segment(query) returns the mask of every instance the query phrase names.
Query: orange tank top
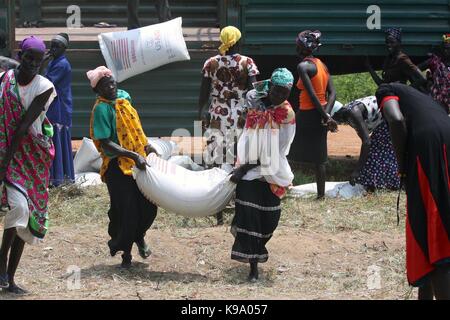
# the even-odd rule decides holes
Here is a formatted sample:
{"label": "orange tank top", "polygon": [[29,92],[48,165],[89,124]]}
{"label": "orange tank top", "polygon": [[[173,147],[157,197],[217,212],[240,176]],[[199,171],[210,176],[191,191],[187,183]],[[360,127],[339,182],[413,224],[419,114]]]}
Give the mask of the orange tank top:
{"label": "orange tank top", "polygon": [[[315,64],[317,69],[317,73],[311,80],[312,85],[317,96],[322,106],[327,103],[326,95],[328,82],[330,76],[328,70],[326,66],[320,59],[316,58],[306,58],[305,60],[310,61]],[[297,87],[300,91],[300,96],[299,100],[300,104],[300,110],[307,110],[316,109],[309,95],[304,86],[303,82],[300,78],[297,83]]]}

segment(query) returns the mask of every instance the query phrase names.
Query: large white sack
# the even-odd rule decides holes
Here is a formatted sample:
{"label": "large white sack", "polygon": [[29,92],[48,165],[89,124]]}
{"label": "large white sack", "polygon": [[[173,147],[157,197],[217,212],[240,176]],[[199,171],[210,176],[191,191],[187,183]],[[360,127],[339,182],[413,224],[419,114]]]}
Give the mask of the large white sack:
{"label": "large white sack", "polygon": [[204,169],[205,168],[197,164],[193,161],[191,157],[178,155],[179,156],[172,156],[169,160],[168,158],[168,162],[182,167],[189,170],[194,171],[203,171]]}
{"label": "large white sack", "polygon": [[119,32],[101,33],[98,37],[101,51],[108,67],[113,73],[117,81],[119,82],[147,71],[157,68],[163,65],[178,61],[191,60],[188,51],[183,35],[182,28],[182,18],[180,17],[166,22],[128,31]]}
{"label": "large white sack", "polygon": [[215,214],[225,208],[230,201],[235,191],[236,185],[230,181],[228,173],[218,168],[197,172],[188,170],[182,167],[171,163],[158,157],[152,153],[147,158],[148,165],[145,171],[134,168],[133,175],[137,183],[138,187],[145,197],[159,206],[169,211],[188,217],[202,217]]}
{"label": "large white sack", "polygon": [[76,153],[74,159],[74,170],[75,174],[89,172],[99,172],[102,164],[102,160],[100,154],[97,150],[94,143],[91,139],[84,137],[81,144],[80,148]]}
{"label": "large white sack", "polygon": [[176,149],[177,148],[177,144],[175,142],[171,141],[166,141],[159,138],[148,138],[148,144],[152,146],[162,159],[167,160],[170,158]]}
{"label": "large white sack", "polygon": [[[348,199],[361,196],[365,194],[366,192],[363,186],[358,184],[353,186],[348,182],[326,182],[325,189],[325,195],[331,198],[341,198]],[[316,183],[310,183],[289,188],[289,195],[295,197],[308,197],[317,194],[317,188]]]}

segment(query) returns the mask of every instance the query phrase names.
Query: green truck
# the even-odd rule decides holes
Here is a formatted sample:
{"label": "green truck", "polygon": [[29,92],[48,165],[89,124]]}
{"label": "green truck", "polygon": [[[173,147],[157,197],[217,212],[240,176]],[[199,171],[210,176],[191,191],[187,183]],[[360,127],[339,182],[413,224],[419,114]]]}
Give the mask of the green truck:
{"label": "green truck", "polygon": [[[332,74],[352,73],[366,71],[363,63],[365,56],[370,56],[374,65],[380,69],[385,52],[383,29],[391,26],[402,27],[404,49],[417,63],[440,42],[442,34],[450,31],[450,0],[364,0],[360,1],[344,0],[185,0],[170,0],[173,16],[182,16],[184,26],[189,28],[190,36],[186,39],[192,60],[168,65],[124,81],[120,86],[132,94],[146,131],[151,136],[170,136],[174,129],[184,128],[193,133],[193,123],[197,115],[197,103],[203,63],[209,57],[217,53],[219,27],[234,25],[242,30],[241,52],[254,58],[262,72],[261,78],[267,77],[275,67],[285,66],[294,71],[298,62],[295,53],[295,37],[299,31],[307,29],[320,29],[323,35],[323,45],[317,54],[326,62]],[[58,0],[27,0],[27,7],[19,0],[0,0],[0,28],[5,29],[9,35],[10,45],[9,54],[18,47],[13,28],[37,15],[41,21],[41,29],[26,29],[26,32],[40,31],[44,28],[63,28],[68,17],[67,8],[71,5],[78,5],[81,10],[81,22],[85,28],[99,22],[106,22],[120,26],[126,26],[126,0]],[[85,72],[89,69],[105,63],[96,41],[74,39],[68,53],[73,69],[73,93],[74,97],[73,136],[80,137],[88,135],[90,111],[95,97],[86,80]],[[141,14],[143,24],[157,23],[152,1],[142,1]],[[31,2],[38,2],[39,12],[29,12]]]}

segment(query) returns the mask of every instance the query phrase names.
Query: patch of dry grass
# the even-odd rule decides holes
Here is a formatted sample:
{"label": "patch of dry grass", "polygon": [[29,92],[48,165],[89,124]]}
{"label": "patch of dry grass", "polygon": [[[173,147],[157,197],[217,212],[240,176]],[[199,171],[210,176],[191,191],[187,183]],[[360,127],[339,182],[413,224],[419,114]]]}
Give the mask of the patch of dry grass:
{"label": "patch of dry grass", "polygon": [[[37,294],[31,298],[66,299],[70,298],[81,299],[409,299],[415,297],[406,282],[404,254],[404,217],[400,226],[396,224],[396,193],[381,192],[350,200],[336,199],[315,200],[287,198],[282,201],[282,214],[279,226],[268,245],[270,260],[261,267],[261,280],[256,284],[246,283],[248,266],[230,260],[230,250],[234,239],[228,230],[234,213],[233,208],[225,211],[225,227],[215,227],[216,217],[188,219],[160,209],[154,224],[146,237],[154,253],[149,260],[141,260],[135,251],[134,268],[130,271],[119,270],[120,257],[110,257],[107,246],[108,236],[107,232],[109,197],[105,185],[81,189],[73,186],[51,189],[50,197],[51,228],[44,247],[27,248],[18,276],[22,284]],[[80,290],[70,291],[66,289],[66,270],[69,265],[79,266],[82,271],[82,284]],[[367,290],[368,269],[372,266],[379,266],[382,280],[381,289]],[[37,279],[33,275],[43,272],[48,276]],[[403,218],[405,196],[402,195],[401,213]]]}
{"label": "patch of dry grass", "polygon": [[[400,207],[401,225],[397,227],[396,206],[397,193],[384,191],[370,194],[366,196],[347,200],[327,198],[318,202],[313,198],[302,199],[289,197],[282,200],[282,212],[280,224],[287,227],[295,227],[303,229],[318,230],[336,233],[343,231],[359,230],[363,232],[397,230],[404,228],[405,202],[406,196],[402,194]],[[87,224],[105,224],[108,220],[107,213],[109,206],[109,197],[105,185],[93,187],[81,188],[73,185],[51,190],[49,205],[51,218],[54,224],[61,225],[78,223]],[[216,220],[214,215],[203,218],[187,218],[171,213],[159,208],[153,228],[158,229],[192,229],[215,226]],[[230,224],[234,214],[234,209],[230,208],[224,211],[225,225]]]}

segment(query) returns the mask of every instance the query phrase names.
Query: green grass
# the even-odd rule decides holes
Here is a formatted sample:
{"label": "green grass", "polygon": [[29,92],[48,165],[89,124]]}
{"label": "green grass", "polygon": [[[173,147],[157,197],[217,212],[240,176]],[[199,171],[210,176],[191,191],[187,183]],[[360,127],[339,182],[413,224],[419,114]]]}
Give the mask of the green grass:
{"label": "green grass", "polygon": [[345,104],[356,99],[368,96],[375,94],[377,87],[375,83],[372,79],[369,73],[358,73],[354,74],[342,75],[337,76],[333,76],[333,81],[336,88],[337,96],[337,101]]}
{"label": "green grass", "polygon": [[[348,181],[350,175],[352,171],[356,165],[357,159],[337,158],[330,158],[326,165],[327,175],[327,181]],[[294,178],[293,185],[298,185],[311,183],[315,182],[314,167],[310,165],[306,165],[294,164],[291,163],[291,167],[294,173]]]}

